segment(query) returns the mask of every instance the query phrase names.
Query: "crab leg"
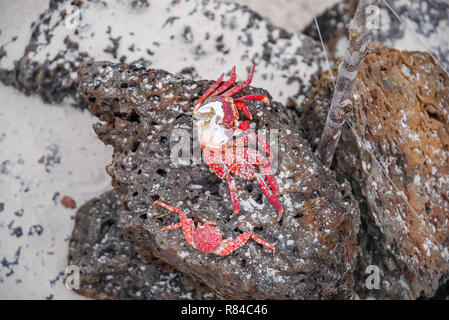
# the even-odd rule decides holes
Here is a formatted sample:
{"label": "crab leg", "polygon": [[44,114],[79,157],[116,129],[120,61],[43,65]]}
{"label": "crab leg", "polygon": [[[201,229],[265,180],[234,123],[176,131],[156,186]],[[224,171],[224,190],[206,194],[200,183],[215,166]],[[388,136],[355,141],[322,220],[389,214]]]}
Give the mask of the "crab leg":
{"label": "crab leg", "polygon": [[176,229],[177,228],[182,227],[183,232],[187,242],[194,248],[195,248],[195,246],[193,240],[193,233],[194,229],[195,229],[193,220],[189,219],[181,210],[175,207],[172,207],[169,205],[160,201],[156,200],[152,205],[156,204],[161,206],[168,210],[175,212],[179,214],[180,222],[180,223],[162,228],[161,231]]}
{"label": "crab leg", "polygon": [[284,210],[279,200],[275,194],[274,194],[265,181],[265,180],[261,174],[256,173],[255,176],[258,182],[259,186],[264,194],[276,208],[279,211],[278,220],[280,220],[283,214]]}
{"label": "crab leg", "polygon": [[247,100],[254,100],[261,101],[265,102],[269,107],[270,105],[269,98],[263,95],[249,95],[236,99],[233,101],[238,109],[244,113],[249,119],[252,119],[252,116],[249,111],[245,104],[243,102]]}
{"label": "crab leg", "polygon": [[[214,150],[209,148],[205,148],[203,154],[203,159],[210,168],[219,178],[227,180],[230,197],[233,207],[234,214],[231,217],[235,216],[239,211],[240,208],[239,203],[238,194],[236,186],[234,179],[230,176],[230,171],[227,164],[223,160],[223,156],[220,151],[219,155]],[[235,162],[232,160],[231,158],[231,162]]]}
{"label": "crab leg", "polygon": [[229,87],[233,85],[237,77],[235,70],[235,66],[233,66],[230,76],[229,80],[228,80],[221,85],[211,96],[212,97],[217,96],[228,89]]}
{"label": "crab leg", "polygon": [[260,170],[266,177],[274,193],[277,195],[279,194],[279,188],[277,183],[274,177],[269,161],[261,154],[256,150],[252,149],[238,148],[241,149],[245,149],[243,150],[236,150],[242,152],[246,152],[248,157],[247,160],[249,163],[258,165],[258,166]]}
{"label": "crab leg", "polygon": [[248,77],[246,81],[240,83],[233,88],[225,92],[222,96],[224,98],[230,97],[232,96],[246,87],[250,84],[253,78],[254,73],[255,69],[255,65],[254,64],[251,72]]}
{"label": "crab leg", "polygon": [[[228,166],[231,172],[247,180],[252,180],[255,176],[261,190],[264,194],[276,208],[280,213],[278,218],[281,218],[284,210],[279,200],[276,195],[272,190],[278,191],[278,187],[270,168],[269,170],[264,167],[259,166],[269,182],[270,187],[266,182],[263,176],[255,171],[252,165],[255,164],[259,164],[257,157],[265,160],[269,167],[269,165],[267,160],[261,155],[255,157],[256,150],[253,149],[237,148],[236,153],[239,157],[233,159],[233,163],[228,163]],[[235,216],[236,212],[232,215]],[[231,193],[231,186],[230,191]]]}
{"label": "crab leg", "polygon": [[233,206],[233,210],[234,212],[231,216],[231,218],[235,216],[239,211],[240,207],[239,204],[239,200],[236,186],[235,182],[231,176],[231,175],[228,174],[227,179],[229,192],[231,201]]}
{"label": "crab leg", "polygon": [[[203,158],[210,168],[220,179],[227,179],[229,191],[231,201],[233,205],[233,218],[240,210],[238,195],[235,183],[230,174],[233,173],[247,180],[251,180],[256,176],[260,188],[264,194],[276,208],[280,212],[279,219],[280,219],[284,210],[280,202],[276,196],[279,192],[278,186],[270,167],[268,160],[265,158],[256,150],[243,147],[238,147],[234,150],[228,149],[226,156],[217,153],[209,149],[208,152],[203,153]],[[264,177],[256,172],[252,165],[258,165],[261,171],[266,176],[270,186],[265,181]]]}
{"label": "crab leg", "polygon": [[273,161],[273,154],[271,149],[269,145],[266,140],[262,136],[258,135],[253,132],[250,133],[242,137],[237,138],[236,140],[232,142],[232,145],[239,147],[245,147],[251,144],[253,144],[257,145],[257,147],[262,149],[267,155],[271,162],[272,159]]}
{"label": "crab leg", "polygon": [[267,97],[263,95],[249,95],[236,99],[233,100],[233,101],[237,108],[242,112],[251,120],[252,116],[249,111],[247,107],[243,102],[246,100],[253,100],[262,101],[266,103],[269,107],[270,103],[268,97]]}
{"label": "crab leg", "polygon": [[229,173],[229,171],[225,162],[224,163],[224,158],[222,153],[223,149],[217,149],[208,147],[204,147],[202,148],[203,152],[203,160],[217,176],[222,179],[225,179]]}
{"label": "crab leg", "polygon": [[230,166],[231,172],[247,180],[252,180],[255,176],[260,188],[264,194],[268,199],[276,208],[279,212],[279,219],[281,218],[284,210],[279,200],[276,195],[272,190],[273,186],[278,187],[272,174],[270,175],[266,174],[267,179],[270,184],[270,186],[267,184],[264,178],[261,174],[257,173],[250,163],[245,163],[239,164],[235,163],[231,168]]}
{"label": "crab leg", "polygon": [[275,247],[269,243],[265,241],[264,241],[255,235],[251,233],[243,233],[234,239],[230,240],[225,240],[226,242],[225,247],[218,252],[217,255],[222,256],[228,255],[233,251],[241,247],[251,238],[260,244],[265,246],[272,250],[274,255],[275,251]]}
{"label": "crab leg", "polygon": [[233,100],[236,102],[243,103],[244,101],[251,100],[262,101],[268,105],[269,106],[270,106],[270,102],[267,96],[263,95],[248,95]]}
{"label": "crab leg", "polygon": [[202,102],[214,92],[222,82],[223,80],[224,74],[221,74],[221,75],[213,85],[201,96],[195,104],[193,111],[195,112],[198,107],[202,104]]}
{"label": "crab leg", "polygon": [[252,116],[249,111],[247,107],[241,102],[234,100],[234,102],[237,108],[241,111],[250,119],[252,119]]}
{"label": "crab leg", "polygon": [[176,229],[182,226],[182,224],[181,223],[177,223],[177,224],[170,225],[165,227],[160,230],[163,231],[164,231]]}

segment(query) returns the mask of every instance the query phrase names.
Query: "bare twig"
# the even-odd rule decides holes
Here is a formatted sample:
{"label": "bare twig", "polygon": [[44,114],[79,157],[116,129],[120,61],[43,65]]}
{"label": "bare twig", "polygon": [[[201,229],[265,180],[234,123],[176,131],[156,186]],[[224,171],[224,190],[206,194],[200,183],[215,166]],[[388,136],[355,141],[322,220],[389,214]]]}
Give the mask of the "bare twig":
{"label": "bare twig", "polygon": [[331,165],[335,150],[341,134],[341,129],[347,118],[352,110],[352,92],[359,68],[361,62],[367,53],[370,33],[370,28],[368,18],[372,13],[369,6],[377,6],[379,0],[360,0],[354,17],[347,26],[349,37],[349,43],[343,61],[339,66],[338,71],[338,75],[334,93],[324,129],[322,134],[320,143],[317,150],[317,154],[323,164],[329,167]]}

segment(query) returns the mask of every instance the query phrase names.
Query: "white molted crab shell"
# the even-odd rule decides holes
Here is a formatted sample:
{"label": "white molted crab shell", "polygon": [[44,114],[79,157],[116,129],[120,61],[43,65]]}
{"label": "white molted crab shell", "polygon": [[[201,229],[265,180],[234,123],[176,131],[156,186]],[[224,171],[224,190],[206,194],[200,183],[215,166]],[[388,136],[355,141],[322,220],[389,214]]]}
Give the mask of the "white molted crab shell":
{"label": "white molted crab shell", "polygon": [[214,101],[200,107],[194,112],[193,116],[196,120],[195,123],[198,129],[198,139],[200,144],[212,147],[219,147],[225,144],[234,134],[234,130],[224,127],[223,122],[224,112],[223,114],[222,103],[218,101]]}

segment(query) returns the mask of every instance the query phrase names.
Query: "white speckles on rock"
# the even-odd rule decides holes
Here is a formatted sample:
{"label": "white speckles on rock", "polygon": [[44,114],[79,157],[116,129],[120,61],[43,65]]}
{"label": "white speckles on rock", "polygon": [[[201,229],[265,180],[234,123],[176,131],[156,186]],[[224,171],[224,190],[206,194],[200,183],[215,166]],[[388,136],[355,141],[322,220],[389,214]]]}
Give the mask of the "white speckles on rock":
{"label": "white speckles on rock", "polygon": [[[354,110],[350,120],[353,125],[343,130],[341,144],[336,153],[334,163],[336,171],[342,176],[350,176],[355,190],[360,190],[360,201],[366,204],[366,227],[362,229],[359,236],[366,245],[362,252],[363,267],[371,264],[390,265],[384,275],[391,283],[397,284],[399,276],[409,283],[407,290],[392,284],[389,291],[378,291],[379,298],[414,298],[424,295],[431,297],[437,290],[439,283],[446,281],[449,268],[449,261],[445,255],[449,230],[442,222],[449,211],[449,165],[442,141],[448,141],[449,135],[447,130],[449,98],[447,87],[448,77],[427,53],[399,51],[378,45],[373,45],[374,54],[368,56],[362,64],[355,86],[355,92],[359,97],[354,103]],[[331,98],[325,92],[328,85],[332,85],[331,80],[323,77],[321,85],[314,94],[315,100],[304,106],[304,122],[310,142],[322,132],[315,132],[317,119],[322,123],[326,120],[320,116],[327,109]],[[359,294],[364,296],[364,275],[360,273]],[[409,75],[402,74],[403,63],[413,70]],[[381,71],[378,66],[389,65]],[[402,270],[398,274],[388,270]],[[440,222],[435,224],[435,217]]]}
{"label": "white speckles on rock", "polygon": [[180,258],[185,259],[188,255],[189,257],[190,253],[186,251],[183,251],[179,253]]}

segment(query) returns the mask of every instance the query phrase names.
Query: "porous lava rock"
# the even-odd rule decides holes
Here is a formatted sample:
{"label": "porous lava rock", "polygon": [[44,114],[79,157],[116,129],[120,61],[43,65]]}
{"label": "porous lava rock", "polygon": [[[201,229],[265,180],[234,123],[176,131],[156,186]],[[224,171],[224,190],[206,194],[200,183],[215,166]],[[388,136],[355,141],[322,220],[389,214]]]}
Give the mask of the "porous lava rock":
{"label": "porous lava rock", "polygon": [[119,224],[119,214],[122,207],[117,194],[113,191],[109,191],[83,204],[75,215],[75,224],[71,239],[69,243],[68,265],[77,266],[80,272],[79,288],[73,291],[90,298],[101,299],[158,299],[209,299],[216,298],[209,288],[190,278],[186,277],[155,257],[147,257],[151,262],[143,262],[130,243],[121,234]]}
{"label": "porous lava rock", "polygon": [[[431,297],[440,285],[448,278],[449,214],[449,78],[430,55],[420,52],[399,51],[374,43],[372,53],[364,59],[354,88],[353,109],[348,124],[344,125],[341,138],[335,156],[333,165],[337,174],[350,180],[355,195],[361,203],[362,223],[359,237],[362,250],[358,287],[359,295],[386,298],[414,299],[420,296]],[[333,92],[333,84],[328,72],[321,77],[319,85],[303,106],[305,110],[300,121],[305,135],[314,148],[318,144]],[[380,290],[365,290],[365,268],[374,264],[380,268],[382,281]]]}
{"label": "porous lava rock", "polygon": [[[213,82],[188,80],[161,70],[144,69],[132,65],[98,62],[85,64],[79,71],[80,93],[92,111],[102,122],[93,126],[101,141],[114,147],[112,162],[107,166],[114,188],[119,195],[124,208],[120,217],[124,236],[133,243],[135,249],[143,258],[155,255],[182,272],[198,279],[223,297],[241,299],[308,299],[353,298],[353,274],[359,249],[356,238],[359,226],[359,209],[347,183],[336,181],[332,172],[322,166],[296,128],[290,125],[291,121],[284,106],[272,101],[270,108],[261,102],[248,102],[248,107],[253,116],[252,125],[276,133],[279,139],[270,139],[273,151],[277,155],[272,163],[280,189],[280,200],[285,209],[282,221],[278,221],[278,212],[262,193],[256,182],[236,178],[241,210],[235,218],[229,219],[233,212],[226,183],[214,175],[206,164],[189,160],[186,164],[172,162],[171,148],[180,141],[172,136],[178,129],[187,132],[187,144],[191,141],[193,123],[192,114],[193,104]],[[224,257],[203,253],[188,245],[181,230],[161,231],[162,227],[179,222],[178,216],[173,213],[159,219],[154,218],[165,212],[160,206],[151,206],[156,199],[174,206],[182,200],[181,209],[196,222],[215,221],[224,238],[234,238],[243,232],[252,232],[276,247],[276,253],[251,240],[243,247]],[[248,87],[237,95],[268,94],[265,90]]]}

